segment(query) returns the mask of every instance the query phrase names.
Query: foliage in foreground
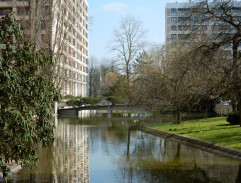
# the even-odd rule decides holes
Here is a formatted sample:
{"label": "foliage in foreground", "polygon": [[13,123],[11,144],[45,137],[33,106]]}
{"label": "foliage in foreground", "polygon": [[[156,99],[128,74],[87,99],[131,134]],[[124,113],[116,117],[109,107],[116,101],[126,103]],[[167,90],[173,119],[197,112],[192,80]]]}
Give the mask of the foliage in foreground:
{"label": "foliage in foreground", "polygon": [[45,146],[53,141],[54,136],[53,135],[52,112],[53,102],[58,93],[55,88],[52,77],[43,70],[53,64],[52,57],[47,55],[45,51],[43,50],[36,51],[35,45],[29,41],[24,41],[24,34],[21,25],[17,22],[12,14],[8,14],[7,16],[2,18],[0,24],[0,38],[1,42],[0,49],[0,168],[6,181],[9,171],[7,165],[12,161],[30,168],[35,165],[38,160],[36,149],[34,147],[35,144],[41,143]]}

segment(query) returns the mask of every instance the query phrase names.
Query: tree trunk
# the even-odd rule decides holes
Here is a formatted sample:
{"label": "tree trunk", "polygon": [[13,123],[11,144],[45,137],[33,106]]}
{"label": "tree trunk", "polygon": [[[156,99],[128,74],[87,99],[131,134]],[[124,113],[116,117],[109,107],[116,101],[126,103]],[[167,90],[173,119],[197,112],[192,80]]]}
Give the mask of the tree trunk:
{"label": "tree trunk", "polygon": [[239,117],[240,126],[241,128],[241,99],[240,100],[239,98],[238,103]]}
{"label": "tree trunk", "polygon": [[132,129],[128,128],[128,135],[127,148],[127,158],[129,161],[129,156],[130,142],[130,136],[131,130]]}
{"label": "tree trunk", "polygon": [[177,124],[180,124],[181,122],[181,113],[179,108],[176,113],[177,120]]}
{"label": "tree trunk", "polygon": [[204,115],[204,119],[207,119],[208,117],[208,105],[205,105]]}
{"label": "tree trunk", "polygon": [[238,174],[236,180],[236,182],[234,183],[240,183],[241,181],[241,164],[239,164],[239,169]]}

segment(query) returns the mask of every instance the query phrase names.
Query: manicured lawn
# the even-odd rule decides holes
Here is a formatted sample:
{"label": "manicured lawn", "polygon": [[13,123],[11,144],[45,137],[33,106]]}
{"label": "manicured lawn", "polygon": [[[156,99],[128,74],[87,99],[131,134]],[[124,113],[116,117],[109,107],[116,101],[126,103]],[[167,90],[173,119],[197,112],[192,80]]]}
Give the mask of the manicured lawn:
{"label": "manicured lawn", "polygon": [[241,149],[241,127],[238,125],[231,125],[227,122],[226,121],[226,117],[215,117],[217,118],[212,118],[197,120],[186,121],[181,123],[180,125],[174,124],[164,124],[156,126],[152,126],[151,128],[157,129],[170,132],[188,136],[220,144],[230,147],[234,148]]}

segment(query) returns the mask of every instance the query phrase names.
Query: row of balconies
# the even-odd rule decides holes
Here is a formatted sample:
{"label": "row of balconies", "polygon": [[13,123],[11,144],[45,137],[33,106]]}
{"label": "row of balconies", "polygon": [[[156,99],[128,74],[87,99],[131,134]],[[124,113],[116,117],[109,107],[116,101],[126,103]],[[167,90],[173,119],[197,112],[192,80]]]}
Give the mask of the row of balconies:
{"label": "row of balconies", "polygon": [[[169,10],[171,14],[190,14],[191,10],[190,8],[170,8]],[[225,9],[227,12],[225,13],[241,13],[241,7],[233,7],[230,9]],[[211,11],[215,13],[224,13],[224,9],[222,8],[214,7],[216,8],[211,8]],[[199,10],[202,11],[204,13],[208,11],[207,7]]]}
{"label": "row of balconies", "polygon": [[[199,21],[200,22],[219,22],[220,20],[218,18],[214,17],[203,16],[199,18],[195,17],[179,16],[169,16],[171,17],[167,17],[167,22],[177,23],[175,22],[184,23],[192,23],[190,22],[194,23]],[[238,16],[232,16],[232,21],[236,22],[240,22],[241,20],[241,16],[239,15],[240,16],[236,15]],[[230,17],[226,17],[227,19]],[[223,18],[225,18],[224,16]]]}
{"label": "row of balconies", "polygon": [[213,24],[215,25],[199,25],[201,26],[197,25],[171,25],[167,27],[167,30],[170,31],[170,30],[173,31],[187,31],[200,30],[213,32],[214,31],[224,31],[233,32],[231,31],[236,30],[236,27],[235,27],[228,25],[224,25],[220,24],[222,25],[216,24],[218,25]]}

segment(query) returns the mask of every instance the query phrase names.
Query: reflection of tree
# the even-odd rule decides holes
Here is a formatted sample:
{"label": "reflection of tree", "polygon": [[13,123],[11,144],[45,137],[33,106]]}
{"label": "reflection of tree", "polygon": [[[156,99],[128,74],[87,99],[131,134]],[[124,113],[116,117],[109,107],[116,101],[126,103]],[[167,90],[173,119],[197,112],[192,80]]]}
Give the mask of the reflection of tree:
{"label": "reflection of tree", "polygon": [[239,169],[238,174],[236,179],[236,183],[240,183],[241,181],[241,162],[239,165]]}
{"label": "reflection of tree", "polygon": [[[146,134],[142,133],[135,140],[135,144],[131,143],[131,141],[127,140],[127,153],[120,159],[119,163],[120,167],[123,171],[123,177],[129,181],[127,182],[188,182],[221,182],[218,180],[210,180],[208,171],[210,167],[207,167],[207,169],[203,169],[201,165],[192,161],[185,161],[182,157],[184,153],[189,153],[184,150],[181,145],[176,143],[171,142],[161,139],[158,141],[159,138],[153,137],[146,137]],[[129,129],[127,133],[132,132]],[[132,136],[128,134],[128,138]],[[167,155],[167,149],[169,153]]]}

